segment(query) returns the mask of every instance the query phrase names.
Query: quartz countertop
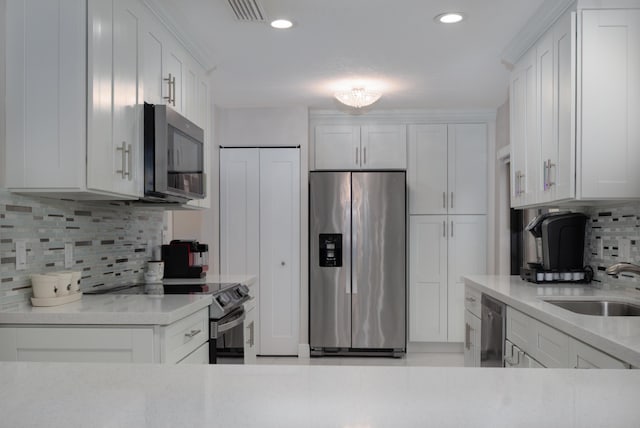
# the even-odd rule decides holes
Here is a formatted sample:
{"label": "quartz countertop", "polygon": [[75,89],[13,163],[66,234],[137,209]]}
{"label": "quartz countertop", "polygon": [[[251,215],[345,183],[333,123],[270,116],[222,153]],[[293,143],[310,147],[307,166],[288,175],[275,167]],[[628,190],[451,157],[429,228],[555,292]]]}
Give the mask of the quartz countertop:
{"label": "quartz countertop", "polygon": [[102,295],[83,295],[81,300],[63,305],[50,307],[34,307],[28,302],[0,305],[0,324],[59,324],[72,325],[76,324],[95,325],[168,325],[210,305],[212,301],[211,295],[127,295],[106,294]]}
{"label": "quartz countertop", "polygon": [[0,406],[3,426],[56,427],[206,427],[350,428],[412,427],[571,427],[636,427],[640,417],[637,399],[640,390],[640,371],[606,370],[556,370],[517,369],[342,366],[189,365],[173,366],[121,364],[0,363]]}
{"label": "quartz countertop", "polygon": [[536,284],[527,282],[516,276],[473,275],[465,277],[465,284],[481,291],[534,318],[636,367],[640,367],[640,317],[626,316],[607,317],[578,314],[546,302],[545,299],[569,300],[585,300],[607,298],[640,304],[640,293],[633,290],[604,290],[583,284],[560,283],[548,284]]}

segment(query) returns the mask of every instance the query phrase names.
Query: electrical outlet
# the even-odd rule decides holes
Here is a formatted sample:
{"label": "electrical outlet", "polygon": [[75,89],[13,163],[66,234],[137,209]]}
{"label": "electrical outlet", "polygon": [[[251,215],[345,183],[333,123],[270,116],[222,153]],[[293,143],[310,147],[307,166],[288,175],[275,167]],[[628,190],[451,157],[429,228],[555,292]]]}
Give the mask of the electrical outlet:
{"label": "electrical outlet", "polygon": [[73,244],[71,243],[65,243],[64,248],[64,264],[65,268],[72,268],[73,266],[74,261],[73,252]]}
{"label": "electrical outlet", "polygon": [[27,268],[26,240],[21,239],[15,241],[16,260],[16,270],[23,270]]}
{"label": "electrical outlet", "polygon": [[604,258],[604,244],[603,239],[597,239],[597,257],[602,258]]}
{"label": "electrical outlet", "polygon": [[631,243],[630,239],[620,239],[618,244],[619,252],[619,260],[628,262],[631,258]]}

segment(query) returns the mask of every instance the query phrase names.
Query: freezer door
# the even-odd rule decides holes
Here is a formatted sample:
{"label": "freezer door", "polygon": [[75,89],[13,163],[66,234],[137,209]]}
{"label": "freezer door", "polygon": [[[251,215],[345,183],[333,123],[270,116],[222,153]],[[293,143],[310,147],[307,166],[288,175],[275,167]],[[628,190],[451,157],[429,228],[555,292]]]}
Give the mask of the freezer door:
{"label": "freezer door", "polygon": [[310,348],[347,348],[351,346],[351,251],[350,247],[351,237],[351,181],[349,172],[310,172],[309,210],[310,250],[309,316],[310,320]]}
{"label": "freezer door", "polygon": [[353,265],[352,286],[352,348],[364,349],[377,348],[404,349],[406,345],[406,294],[405,261],[406,181],[405,172],[353,172],[352,177],[352,261]]}

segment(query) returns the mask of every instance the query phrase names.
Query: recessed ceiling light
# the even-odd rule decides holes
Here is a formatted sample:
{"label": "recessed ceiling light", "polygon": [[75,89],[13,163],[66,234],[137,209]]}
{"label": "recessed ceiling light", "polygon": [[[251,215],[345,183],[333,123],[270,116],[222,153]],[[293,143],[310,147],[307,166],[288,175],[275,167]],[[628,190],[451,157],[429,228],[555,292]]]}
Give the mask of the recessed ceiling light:
{"label": "recessed ceiling light", "polygon": [[459,23],[460,22],[464,19],[464,15],[462,13],[454,12],[447,12],[449,13],[445,13],[437,15],[434,19],[437,22],[447,24]]}
{"label": "recessed ceiling light", "polygon": [[270,25],[274,28],[279,29],[286,29],[290,28],[294,25],[293,24],[290,20],[284,19],[277,19],[273,21],[272,21]]}

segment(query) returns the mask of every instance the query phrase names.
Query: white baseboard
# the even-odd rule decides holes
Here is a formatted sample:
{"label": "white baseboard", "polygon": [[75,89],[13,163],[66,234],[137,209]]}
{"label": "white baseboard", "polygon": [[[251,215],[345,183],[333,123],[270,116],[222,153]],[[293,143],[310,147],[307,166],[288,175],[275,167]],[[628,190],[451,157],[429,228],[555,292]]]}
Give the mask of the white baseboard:
{"label": "white baseboard", "polygon": [[434,342],[411,342],[407,344],[407,353],[463,353],[463,343]]}
{"label": "white baseboard", "polygon": [[298,358],[303,359],[310,359],[310,345],[308,344],[299,344],[298,347]]}

